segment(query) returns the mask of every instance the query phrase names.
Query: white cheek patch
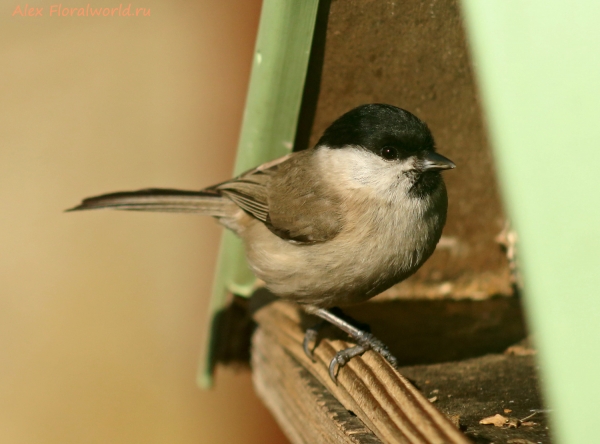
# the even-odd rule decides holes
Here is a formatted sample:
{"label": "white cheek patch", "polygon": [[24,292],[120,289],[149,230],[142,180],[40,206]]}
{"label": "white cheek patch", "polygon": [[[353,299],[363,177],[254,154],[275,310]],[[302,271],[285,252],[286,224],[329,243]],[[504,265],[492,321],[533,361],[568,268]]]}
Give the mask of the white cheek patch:
{"label": "white cheek patch", "polygon": [[332,149],[325,147],[320,147],[316,153],[316,160],[323,175],[338,183],[342,188],[355,190],[359,189],[372,191],[383,197],[388,193],[411,186],[404,173],[413,168],[413,159],[410,158],[401,162],[393,161],[388,161],[364,149],[351,147],[340,149]]}

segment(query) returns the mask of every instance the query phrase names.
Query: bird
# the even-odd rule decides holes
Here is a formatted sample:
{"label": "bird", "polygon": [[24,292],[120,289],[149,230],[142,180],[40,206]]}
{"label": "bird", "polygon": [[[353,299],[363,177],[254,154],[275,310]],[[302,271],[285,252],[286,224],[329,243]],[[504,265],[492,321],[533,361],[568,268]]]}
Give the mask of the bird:
{"label": "bird", "polygon": [[[314,147],[289,154],[261,165],[234,178],[198,191],[154,188],[105,194],[84,199],[81,204],[66,211],[75,211],[106,208],[120,210],[200,213],[211,216],[242,239],[250,268],[272,293],[282,299],[296,303],[307,312],[337,326],[355,340],[357,345],[338,352],[329,364],[329,375],[336,382],[336,372],[352,358],[370,349],[381,354],[392,366],[397,367],[397,361],[384,344],[369,332],[357,326],[332,308],[362,303],[414,274],[435,250],[446,221],[448,198],[441,172],[456,167],[451,160],[437,153],[433,136],[428,126],[411,112],[392,105],[375,103],[359,106],[343,114],[326,129]],[[318,328],[308,328],[303,346],[307,355],[312,359],[311,342],[316,339]]]}

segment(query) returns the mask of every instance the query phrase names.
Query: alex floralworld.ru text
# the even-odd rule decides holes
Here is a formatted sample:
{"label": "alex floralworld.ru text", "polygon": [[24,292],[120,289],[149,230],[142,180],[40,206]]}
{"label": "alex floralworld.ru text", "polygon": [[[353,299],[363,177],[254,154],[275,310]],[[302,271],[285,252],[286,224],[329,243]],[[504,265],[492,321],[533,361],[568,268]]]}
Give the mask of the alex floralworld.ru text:
{"label": "alex floralworld.ru text", "polygon": [[53,17],[78,17],[97,16],[101,17],[116,16],[123,17],[150,16],[150,8],[132,8],[131,4],[124,6],[121,4],[117,7],[92,7],[89,3],[84,7],[65,7],[61,4],[56,4],[49,6],[47,13],[44,7],[35,7],[25,4],[24,8],[17,4],[11,16],[34,17],[38,17],[46,15]]}

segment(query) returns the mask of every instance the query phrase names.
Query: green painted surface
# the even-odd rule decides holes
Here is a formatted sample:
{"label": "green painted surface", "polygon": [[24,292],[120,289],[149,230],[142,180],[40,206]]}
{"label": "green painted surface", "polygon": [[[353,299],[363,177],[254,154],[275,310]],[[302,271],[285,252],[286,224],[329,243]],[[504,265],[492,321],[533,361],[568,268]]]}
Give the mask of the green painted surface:
{"label": "green painted surface", "polygon": [[[236,175],[265,162],[289,153],[293,147],[310,53],[319,0],[264,0],[255,50],[250,82],[235,168]],[[214,344],[213,332],[217,329],[215,315],[225,306],[229,292],[248,297],[251,293],[256,280],[246,265],[243,245],[240,240],[230,232],[225,232],[220,249],[218,267],[209,312],[209,333],[206,341],[208,350],[203,355],[197,383],[204,388],[212,386],[212,366],[211,351]]]}
{"label": "green painted surface", "polygon": [[551,412],[556,443],[581,443],[598,441],[597,408],[600,393],[600,173],[600,1],[575,1],[462,0],[462,5],[484,107],[497,160],[501,183],[508,210],[520,237],[520,258],[525,280],[525,301],[531,328],[540,351],[539,357],[547,402]]}

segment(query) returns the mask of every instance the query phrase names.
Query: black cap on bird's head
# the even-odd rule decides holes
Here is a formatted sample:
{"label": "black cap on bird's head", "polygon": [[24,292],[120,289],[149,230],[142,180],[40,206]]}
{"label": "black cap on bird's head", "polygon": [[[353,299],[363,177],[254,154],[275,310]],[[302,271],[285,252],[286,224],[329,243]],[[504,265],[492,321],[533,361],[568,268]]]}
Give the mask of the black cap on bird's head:
{"label": "black cap on bird's head", "polygon": [[325,146],[332,149],[337,149],[351,146],[363,148],[387,160],[401,160],[413,156],[425,159],[431,158],[430,169],[446,169],[456,167],[451,161],[436,153],[434,139],[427,125],[417,117],[408,111],[391,105],[381,104],[367,104],[355,108],[341,116],[328,127],[318,142],[316,146]]}

